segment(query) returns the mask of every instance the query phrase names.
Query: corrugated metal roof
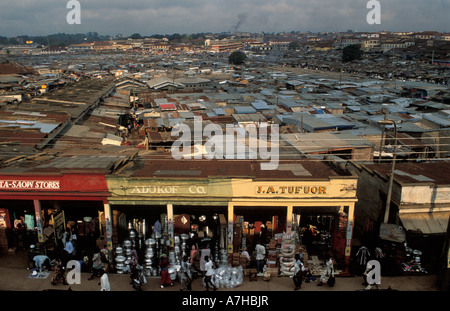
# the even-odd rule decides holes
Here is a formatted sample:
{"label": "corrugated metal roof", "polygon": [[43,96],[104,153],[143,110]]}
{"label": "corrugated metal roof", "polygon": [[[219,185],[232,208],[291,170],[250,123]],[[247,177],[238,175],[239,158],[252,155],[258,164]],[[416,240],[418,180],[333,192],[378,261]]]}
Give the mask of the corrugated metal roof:
{"label": "corrugated metal roof", "polygon": [[408,230],[420,230],[424,234],[442,234],[447,232],[447,228],[450,215],[450,212],[422,212],[424,213],[418,212],[420,213],[399,213],[399,216],[404,227]]}
{"label": "corrugated metal roof", "polygon": [[235,106],[234,108],[236,112],[236,113],[240,114],[255,113],[256,111],[253,107],[249,106]]}
{"label": "corrugated metal roof", "polygon": [[[237,177],[256,178],[268,178],[285,180],[288,179],[297,179],[303,177],[310,179],[326,179],[332,176],[337,176],[342,175],[329,166],[319,161],[299,160],[279,160],[279,169],[273,170],[261,170],[260,164],[266,162],[262,160],[188,160],[162,159],[154,159],[144,163],[139,171],[133,173],[132,177],[145,177],[150,178],[164,171],[164,176],[176,178],[180,176],[178,172],[182,171],[184,175],[190,174],[186,172],[192,171],[191,177],[204,178],[211,176]],[[197,175],[199,171],[202,173]]]}

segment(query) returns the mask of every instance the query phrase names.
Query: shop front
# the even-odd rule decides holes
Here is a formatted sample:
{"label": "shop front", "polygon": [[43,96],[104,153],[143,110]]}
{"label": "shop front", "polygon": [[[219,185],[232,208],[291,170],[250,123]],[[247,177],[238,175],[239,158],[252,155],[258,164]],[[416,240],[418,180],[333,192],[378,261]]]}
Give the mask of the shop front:
{"label": "shop front", "polygon": [[[147,264],[147,275],[158,275],[157,262],[160,254],[167,253],[172,265],[177,266],[183,256],[191,256],[194,250],[207,249],[211,257],[218,265],[227,263],[241,265],[240,260],[232,260],[246,248],[251,256],[257,243],[263,244],[267,249],[276,238],[285,233],[298,232],[297,251],[304,246],[304,227],[315,226],[319,236],[314,236],[320,243],[310,242],[315,248],[304,249],[320,260],[326,252],[332,254],[345,270],[348,264],[352,237],[354,205],[356,201],[356,179],[352,177],[332,178],[325,180],[296,181],[288,180],[258,181],[252,178],[218,178],[214,177],[198,178],[123,177],[112,175],[107,177],[108,187],[111,195],[108,199],[112,213],[112,235],[113,247],[118,251],[119,267],[127,269],[126,245],[134,245],[142,259],[141,264]],[[320,219],[319,228],[316,219]]]}
{"label": "shop front", "polygon": [[263,242],[269,250],[276,254],[270,264],[275,269],[280,267],[279,263],[273,263],[282,256],[279,251],[282,247],[282,239],[283,233],[292,234],[295,241],[296,253],[303,253],[305,261],[309,260],[312,265],[320,263],[325,254],[330,254],[336,261],[341,268],[343,274],[348,273],[348,266],[350,259],[352,237],[354,208],[356,200],[356,178],[341,177],[324,180],[294,181],[290,180],[280,181],[233,180],[233,197],[229,204],[229,215],[242,215],[241,221],[242,225],[234,223],[234,232],[236,232],[236,225],[241,225],[243,237],[240,241],[233,240],[233,244],[229,245],[229,251],[238,251],[244,248],[253,250],[256,242]]}
{"label": "shop front", "polygon": [[130,243],[140,256],[140,263],[145,266],[147,275],[158,275],[158,260],[160,255],[164,253],[168,256],[172,265],[179,265],[183,256],[191,256],[191,250],[208,249],[212,258],[216,260],[227,260],[226,246],[227,242],[226,221],[228,210],[228,202],[231,196],[231,188],[229,179],[215,178],[187,179],[173,178],[141,178],[108,176],[107,181],[111,195],[108,200],[111,206],[112,214],[112,239],[116,254],[116,264],[119,268],[118,272],[123,273],[129,268],[127,264],[130,256],[126,254],[129,248]]}
{"label": "shop front", "polygon": [[105,174],[67,173],[50,173],[48,174],[20,174],[0,175],[0,199],[2,218],[2,229],[6,238],[2,242],[2,249],[27,250],[30,245],[41,247],[41,251],[51,255],[60,248],[64,234],[67,230],[77,235],[77,248],[87,250],[93,248],[99,238],[103,237],[107,243],[105,214],[108,210],[108,195]]}

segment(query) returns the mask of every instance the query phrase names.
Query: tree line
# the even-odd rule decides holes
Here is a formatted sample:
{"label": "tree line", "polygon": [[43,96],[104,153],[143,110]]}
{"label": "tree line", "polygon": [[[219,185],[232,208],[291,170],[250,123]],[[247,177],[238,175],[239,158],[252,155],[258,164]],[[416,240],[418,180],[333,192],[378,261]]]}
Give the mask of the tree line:
{"label": "tree line", "polygon": [[[96,32],[90,32],[86,33],[82,33],[72,34],[60,33],[43,36],[33,36],[23,35],[11,37],[0,36],[0,45],[18,45],[25,44],[28,42],[32,42],[35,44],[49,46],[67,46],[73,44],[79,44],[84,42],[107,41],[112,39],[112,37],[108,35],[101,35]],[[194,34],[179,34],[177,33],[169,35],[156,34],[148,36],[143,36],[137,32],[129,36],[116,36],[115,39],[121,39],[125,40],[129,38],[134,39],[154,38],[159,39],[167,38],[169,41],[174,42],[201,40],[205,39],[206,34],[202,33]]]}

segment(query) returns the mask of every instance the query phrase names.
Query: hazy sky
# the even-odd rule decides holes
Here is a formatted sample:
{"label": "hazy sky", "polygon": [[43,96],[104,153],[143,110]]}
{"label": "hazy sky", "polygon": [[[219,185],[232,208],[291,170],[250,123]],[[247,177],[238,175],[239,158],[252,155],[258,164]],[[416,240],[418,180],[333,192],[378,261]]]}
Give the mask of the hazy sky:
{"label": "hazy sky", "polygon": [[65,8],[69,0],[9,0],[7,5],[3,4],[0,13],[0,36],[33,35],[44,35],[62,32],[69,33],[86,33],[90,31],[105,35],[114,35],[118,34],[129,35],[136,33],[143,35],[180,33],[184,34],[208,32],[216,33],[234,31],[262,32],[319,31],[378,31],[382,30],[401,31],[416,31],[431,30],[450,32],[449,14],[450,10],[450,0],[378,0],[381,4],[381,25],[368,25],[366,17],[370,10],[366,8],[368,0],[156,0],[78,0],[81,6],[81,24],[68,25],[66,17],[71,9]]}

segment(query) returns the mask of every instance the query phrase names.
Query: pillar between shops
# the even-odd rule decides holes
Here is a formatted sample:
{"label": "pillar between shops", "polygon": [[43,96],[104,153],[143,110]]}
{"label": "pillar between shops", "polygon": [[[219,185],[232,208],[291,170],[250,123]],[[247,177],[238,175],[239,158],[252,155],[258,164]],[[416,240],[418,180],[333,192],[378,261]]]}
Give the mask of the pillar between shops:
{"label": "pillar between shops", "polygon": [[106,232],[107,244],[107,248],[110,253],[113,250],[112,233],[113,232],[112,227],[112,211],[110,206],[108,202],[104,200],[103,204],[104,208],[105,220]]}
{"label": "pillar between shops", "polygon": [[233,243],[234,217],[234,206],[230,201],[228,204],[228,221],[227,240],[227,250],[229,254],[233,253]]}
{"label": "pillar between shops", "polygon": [[354,203],[351,203],[348,207],[348,213],[346,238],[345,257],[345,266],[343,271],[340,276],[350,276],[349,269],[351,250],[352,237],[354,224]]}
{"label": "pillar between shops", "polygon": [[174,234],[173,219],[173,204],[169,203],[167,205],[167,212],[168,230],[169,237],[173,242],[174,238]]}
{"label": "pillar between shops", "polygon": [[39,243],[43,243],[45,242],[44,240],[43,229],[42,218],[41,205],[39,200],[33,200],[34,208],[35,211],[36,225],[38,236],[38,241]]}
{"label": "pillar between shops", "polygon": [[286,228],[286,232],[289,233],[292,231],[293,215],[293,205],[288,205],[287,208],[287,215]]}

